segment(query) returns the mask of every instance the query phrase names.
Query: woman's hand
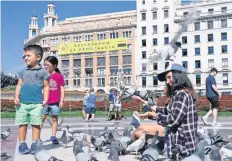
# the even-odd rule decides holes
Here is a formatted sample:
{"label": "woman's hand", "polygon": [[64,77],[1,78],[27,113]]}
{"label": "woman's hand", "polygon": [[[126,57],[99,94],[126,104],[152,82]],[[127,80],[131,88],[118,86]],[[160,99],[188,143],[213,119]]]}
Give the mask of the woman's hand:
{"label": "woman's hand", "polygon": [[63,106],[63,101],[60,101],[59,106],[61,109]]}

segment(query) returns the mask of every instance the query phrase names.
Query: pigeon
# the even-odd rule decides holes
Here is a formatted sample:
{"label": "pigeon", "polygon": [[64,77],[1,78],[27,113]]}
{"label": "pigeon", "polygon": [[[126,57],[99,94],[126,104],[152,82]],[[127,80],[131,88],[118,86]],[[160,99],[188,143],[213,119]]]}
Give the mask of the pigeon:
{"label": "pigeon", "polygon": [[67,130],[63,130],[63,133],[60,139],[61,139],[62,143],[66,145],[63,147],[67,148],[67,144],[69,144],[72,140],[73,142],[73,137],[69,136],[67,136],[66,131]]}
{"label": "pigeon", "polygon": [[67,130],[72,136],[77,133],[78,133],[78,134],[82,132],[79,130],[71,129],[71,127],[67,125],[66,126]]}
{"label": "pigeon", "polygon": [[100,151],[101,151],[103,146],[105,145],[106,141],[106,139],[102,136],[97,136],[93,137],[92,135],[91,139],[91,143],[95,146],[94,147]]}
{"label": "pigeon", "polygon": [[[59,123],[58,121],[57,130],[57,131],[61,131],[62,130],[61,126],[63,122],[64,118],[63,117]],[[48,117],[47,120],[50,125],[51,126],[52,126],[52,122]]]}
{"label": "pigeon", "polygon": [[37,161],[63,161],[61,160],[60,160],[55,157],[51,155],[46,151],[43,149],[42,150],[42,145],[40,139],[37,139],[36,142],[36,148],[34,156],[36,160]]}
{"label": "pigeon", "polygon": [[228,143],[228,144],[222,147],[219,152],[220,152],[221,157],[223,161],[224,161],[224,159],[232,158],[232,143]]}
{"label": "pigeon", "polygon": [[74,156],[76,156],[78,151],[79,146],[80,147],[83,147],[82,141],[78,141],[76,138],[73,145],[73,152]]}
{"label": "pigeon", "polygon": [[158,132],[159,133],[157,130],[152,140],[152,142],[149,148],[146,149],[143,153],[141,157],[140,161],[153,161],[157,160],[159,155],[156,144],[158,136]]}
{"label": "pigeon", "polygon": [[7,160],[11,158],[11,156],[8,156],[6,152],[1,152],[1,161],[3,161]]}
{"label": "pigeon", "polygon": [[93,157],[92,157],[88,154],[83,151],[82,147],[78,144],[75,150],[77,151],[75,151],[76,157],[76,161],[98,161]]}
{"label": "pigeon", "polygon": [[108,161],[120,161],[119,157],[118,152],[114,146],[112,146],[110,150],[110,153],[108,157]]}
{"label": "pigeon", "polygon": [[212,145],[214,146],[211,146],[212,152],[210,153],[210,157],[211,161],[221,161],[221,156],[219,151],[220,149],[220,147],[215,146],[217,145]]}
{"label": "pigeon", "polygon": [[203,140],[197,145],[197,148],[195,152],[195,153],[190,156],[185,158],[185,159],[182,160],[185,161],[194,161],[192,160],[197,161],[204,161],[205,157],[206,150],[209,150],[205,148],[208,144],[207,141]]}
{"label": "pigeon", "polygon": [[5,141],[7,141],[7,139],[10,135],[11,133],[11,129],[9,127],[6,131],[2,132],[1,133],[1,139]]}
{"label": "pigeon", "polygon": [[140,138],[135,141],[126,148],[126,153],[131,152],[136,152],[136,156],[138,152],[138,151],[142,149],[145,145],[146,141],[145,143],[145,135],[149,132],[145,131],[144,131],[142,135],[141,134]]}

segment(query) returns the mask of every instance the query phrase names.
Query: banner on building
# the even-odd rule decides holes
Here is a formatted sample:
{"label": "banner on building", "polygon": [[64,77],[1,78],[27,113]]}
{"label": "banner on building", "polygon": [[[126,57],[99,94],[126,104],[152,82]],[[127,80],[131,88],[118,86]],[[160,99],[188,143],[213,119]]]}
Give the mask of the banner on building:
{"label": "banner on building", "polygon": [[109,39],[92,41],[74,42],[70,43],[66,43],[59,45],[58,50],[59,55],[72,54],[89,53],[98,52],[102,52],[116,50],[123,50],[127,49],[127,39],[125,38],[119,38],[115,39]]}

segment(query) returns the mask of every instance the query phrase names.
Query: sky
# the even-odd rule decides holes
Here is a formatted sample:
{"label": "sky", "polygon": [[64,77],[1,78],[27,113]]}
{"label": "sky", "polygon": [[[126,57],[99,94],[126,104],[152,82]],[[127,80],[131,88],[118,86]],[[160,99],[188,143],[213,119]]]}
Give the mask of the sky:
{"label": "sky", "polygon": [[[1,69],[7,72],[15,74],[25,66],[24,62],[22,58],[24,42],[24,39],[28,38],[30,20],[32,15],[35,14],[38,18],[39,27],[42,27],[44,23],[43,15],[47,12],[47,5],[50,1],[5,1],[1,1],[1,61]],[[67,2],[61,1],[57,1],[52,3],[56,4],[55,5],[55,11],[58,15],[58,20],[64,20],[65,18],[82,16],[114,12],[117,12],[131,10],[136,10],[136,1],[75,1],[71,1]]]}
{"label": "sky", "polygon": [[[1,69],[7,72],[15,74],[24,67],[24,62],[22,58],[23,53],[24,39],[28,39],[29,30],[29,26],[31,18],[35,10],[35,14],[38,18],[39,27],[42,27],[44,23],[43,15],[47,12],[47,6],[48,2],[40,1],[35,2],[31,1],[18,2],[16,1],[2,1],[1,4],[1,50]],[[64,20],[65,18],[82,16],[114,12],[117,12],[131,10],[136,10],[136,1],[105,1],[95,2],[85,1],[67,2],[57,1],[52,3],[56,4],[55,5],[55,11],[58,15],[58,20]]]}

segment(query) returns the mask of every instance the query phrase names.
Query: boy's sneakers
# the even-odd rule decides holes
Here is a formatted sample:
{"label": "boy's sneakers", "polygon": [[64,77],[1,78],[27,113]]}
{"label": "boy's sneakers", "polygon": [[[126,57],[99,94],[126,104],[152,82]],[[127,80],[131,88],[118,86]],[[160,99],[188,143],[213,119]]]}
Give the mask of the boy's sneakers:
{"label": "boy's sneakers", "polygon": [[33,142],[31,145],[31,147],[30,154],[33,155],[35,154],[36,148],[36,142]]}
{"label": "boy's sneakers", "polygon": [[24,154],[29,154],[30,152],[30,150],[25,142],[21,142],[23,143],[20,143],[19,148],[19,153],[23,155]]}
{"label": "boy's sneakers", "polygon": [[50,141],[54,144],[59,144],[59,142],[57,138],[55,137],[57,136],[51,136]]}
{"label": "boy's sneakers", "polygon": [[204,116],[200,118],[202,119],[202,120],[205,125],[208,125],[207,118]]}

